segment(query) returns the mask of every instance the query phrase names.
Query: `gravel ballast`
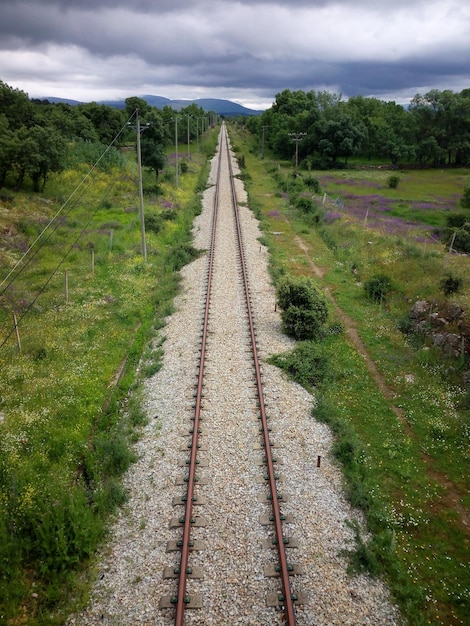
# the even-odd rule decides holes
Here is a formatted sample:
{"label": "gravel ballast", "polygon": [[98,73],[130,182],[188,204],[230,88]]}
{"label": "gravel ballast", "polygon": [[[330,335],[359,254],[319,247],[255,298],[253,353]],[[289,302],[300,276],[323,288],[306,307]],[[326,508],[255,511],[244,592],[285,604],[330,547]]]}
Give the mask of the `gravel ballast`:
{"label": "gravel ballast", "polygon": [[[242,284],[239,273],[227,164],[223,159],[214,265],[203,404],[199,480],[195,493],[206,502],[193,508],[193,513],[204,518],[205,526],[193,529],[193,539],[204,541],[204,550],[191,552],[190,565],[202,567],[205,577],[188,581],[188,594],[203,594],[203,609],[185,610],[185,624],[276,626],[284,623],[282,609],[266,607],[267,594],[280,591],[279,579],[264,576],[265,565],[276,562],[276,551],[262,546],[274,528],[260,524],[260,516],[271,513],[269,505],[261,501],[267,490],[263,483],[258,416]],[[282,334],[279,313],[275,309],[275,292],[268,273],[268,252],[259,240],[262,234],[247,204],[243,184],[236,179],[237,192],[267,408],[280,477],[278,490],[286,501],[281,510],[290,517],[284,531],[297,542],[298,548],[287,549],[288,561],[302,568],[302,574],[291,578],[293,593],[306,593],[309,601],[295,610],[298,625],[399,625],[399,611],[390,601],[385,585],[364,575],[351,577],[347,573],[347,561],[340,551],[352,547],[353,535],[345,520],[361,520],[361,516],[348,505],[341,486],[342,476],[331,455],[332,438],[328,427],[311,417],[316,399],[264,360],[267,356],[291,349],[294,343]],[[179,552],[166,552],[168,542],[180,539],[181,529],[170,527],[170,520],[183,514],[183,506],[173,506],[173,499],[184,494],[185,487],[177,484],[183,477],[193,410],[193,396],[197,375],[197,359],[203,315],[208,258],[207,252],[182,270],[182,290],[175,302],[175,309],[162,331],[164,352],[162,369],[145,383],[145,407],[149,420],[136,449],[139,459],[124,477],[129,499],[111,529],[109,542],[100,550],[97,576],[88,607],[80,614],[69,616],[67,626],[96,624],[168,626],[174,622],[174,609],[159,609],[160,597],[176,594],[176,581],[163,578],[164,567],[179,565]],[[217,157],[213,159],[208,188],[203,195],[203,211],[194,222],[194,245],[206,251],[209,247]]]}

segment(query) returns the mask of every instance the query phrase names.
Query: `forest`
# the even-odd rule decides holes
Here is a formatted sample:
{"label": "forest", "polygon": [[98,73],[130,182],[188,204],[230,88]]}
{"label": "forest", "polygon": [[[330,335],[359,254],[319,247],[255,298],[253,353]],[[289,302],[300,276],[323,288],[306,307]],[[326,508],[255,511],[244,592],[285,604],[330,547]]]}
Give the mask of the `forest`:
{"label": "forest", "polygon": [[[59,173],[79,163],[93,164],[105,150],[107,154],[100,161],[100,167],[118,165],[120,161],[119,148],[135,141],[135,127],[128,123],[133,117],[137,108],[142,122],[142,165],[154,170],[156,178],[165,164],[165,151],[175,140],[175,111],[167,106],[162,110],[149,106],[142,98],[132,97],[126,99],[126,107],[122,110],[93,102],[74,106],[62,103],[51,103],[46,100],[31,100],[27,94],[0,81],[0,186],[22,190],[27,179],[35,192],[43,191],[49,177],[53,173]],[[192,104],[177,113],[181,123],[178,128],[178,139],[182,142],[195,141],[203,131],[207,121],[204,111],[196,105]]]}
{"label": "forest", "polygon": [[[370,97],[356,96],[344,101],[341,95],[324,91],[291,91],[287,89],[277,95],[272,107],[259,116],[248,117],[245,121],[247,128],[259,137],[262,151],[268,148],[280,159],[293,158],[293,140],[296,144],[296,159],[302,169],[345,168],[356,157],[369,164],[387,164],[393,167],[413,166],[422,167],[464,166],[470,164],[470,88],[459,92],[433,90],[423,95],[417,94],[407,108],[399,104]],[[125,125],[137,108],[147,130],[142,135],[142,160],[144,165],[153,169],[157,178],[165,163],[165,150],[175,139],[175,111],[167,106],[160,110],[137,97],[128,97],[124,111],[94,102],[74,106],[61,103],[52,104],[46,100],[31,100],[27,94],[0,81],[0,187],[22,188],[28,178],[35,192],[43,190],[50,173],[60,172],[78,162],[93,162],[107,144],[113,145],[106,155],[106,161],[119,160],[118,148],[136,134]],[[204,123],[204,111],[194,103],[178,112],[181,122],[177,131],[179,139],[184,142],[196,140]]]}
{"label": "forest", "polygon": [[341,95],[324,91],[310,92],[285,90],[277,95],[274,104],[260,116],[248,118],[246,124],[249,130],[260,137],[261,149],[268,148],[281,159],[293,158],[293,137],[298,139],[298,164],[305,169],[344,168],[353,157],[361,157],[365,162],[388,164],[392,166],[412,165],[420,167],[464,166],[470,162],[470,88],[456,94],[449,90],[441,91],[434,89],[423,95],[417,94],[407,108],[393,102],[382,101],[377,98],[358,96],[343,100]]}

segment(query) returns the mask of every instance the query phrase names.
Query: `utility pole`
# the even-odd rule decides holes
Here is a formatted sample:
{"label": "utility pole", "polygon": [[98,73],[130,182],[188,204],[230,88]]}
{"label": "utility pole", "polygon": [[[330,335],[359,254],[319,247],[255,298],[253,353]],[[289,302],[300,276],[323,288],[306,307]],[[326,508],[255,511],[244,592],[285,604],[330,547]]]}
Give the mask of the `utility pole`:
{"label": "utility pole", "polygon": [[179,170],[179,166],[178,159],[179,161],[178,152],[178,117],[176,114],[175,119],[175,180],[176,188],[178,188],[179,184],[179,178],[178,180]]}
{"label": "utility pole", "polygon": [[299,132],[297,133],[289,133],[289,136],[292,137],[296,144],[295,161],[295,173],[297,177],[298,171],[298,145],[301,140],[308,134],[304,132]]}
{"label": "utility pole", "polygon": [[188,154],[188,161],[191,161],[190,142],[190,119],[191,117],[188,113],[187,118],[187,134]]}
{"label": "utility pole", "polygon": [[[141,149],[141,132],[139,114],[138,109],[136,109],[136,121],[137,143],[137,160],[138,166],[139,188],[139,198],[140,206],[139,213],[141,229],[142,255],[145,262],[147,259],[146,241],[145,230],[144,205],[143,200],[143,187],[142,172]],[[145,126],[143,130],[145,130]]]}
{"label": "utility pole", "polygon": [[265,125],[263,125],[262,128],[262,146],[261,155],[263,159],[264,157],[264,151],[265,133],[265,129],[269,128],[269,126]]}

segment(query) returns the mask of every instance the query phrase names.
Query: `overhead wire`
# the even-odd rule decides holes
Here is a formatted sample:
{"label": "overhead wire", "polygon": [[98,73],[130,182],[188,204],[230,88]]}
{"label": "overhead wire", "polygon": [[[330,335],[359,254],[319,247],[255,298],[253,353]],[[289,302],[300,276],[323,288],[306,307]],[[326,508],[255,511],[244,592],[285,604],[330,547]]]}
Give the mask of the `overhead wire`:
{"label": "overhead wire", "polygon": [[[98,166],[101,161],[122,134],[136,113],[135,110],[87,173],[45,227],[28,248],[21,258],[10,271],[0,284],[0,297],[9,289],[47,243],[63,221],[58,219],[61,214],[81,188],[88,182],[88,186],[83,189],[76,200],[77,203],[83,196],[85,192],[93,184],[94,180],[88,180]],[[102,206],[104,201],[117,181],[113,181],[101,201],[93,212],[85,225],[62,257],[57,265],[33,299],[26,308],[16,320],[14,325],[0,344],[0,349],[2,349],[19,324],[30,311],[38,299],[44,292],[49,283],[56,274],[99,210]],[[28,255],[30,255],[28,259],[14,275],[14,273]],[[67,217],[71,212],[74,207],[73,205],[62,217]],[[52,228],[46,239],[42,239],[47,231]],[[30,254],[34,247],[38,246],[33,255]],[[7,285],[3,287],[7,281],[9,281]],[[42,238],[41,245],[38,244]]]}
{"label": "overhead wire", "polygon": [[69,247],[36,295],[26,308],[17,319],[16,323],[4,339],[0,344],[0,351],[13,333],[18,325],[31,310],[38,299],[44,292],[46,288],[60,268],[82,236],[97,213],[103,205],[104,202],[116,183],[114,180],[108,189],[105,195],[95,209],[82,229]]}
{"label": "overhead wire", "polygon": [[[3,286],[26,258],[63,211],[78,191],[90,177],[96,169],[101,161],[107,153],[113,146],[127,127],[132,119],[136,115],[134,111],[97,160],[75,188],[53,217],[29,247],[23,255],[17,262],[7,275],[0,283],[0,297],[4,293],[29,264],[31,260],[24,264],[9,283],[3,288]],[[39,249],[45,245],[60,224],[58,221],[51,234],[44,242]],[[82,197],[85,190],[83,190],[77,201]],[[37,251],[31,259],[33,260],[37,254]],[[93,182],[92,180],[89,184],[90,186]],[[72,206],[69,213],[74,207]]]}

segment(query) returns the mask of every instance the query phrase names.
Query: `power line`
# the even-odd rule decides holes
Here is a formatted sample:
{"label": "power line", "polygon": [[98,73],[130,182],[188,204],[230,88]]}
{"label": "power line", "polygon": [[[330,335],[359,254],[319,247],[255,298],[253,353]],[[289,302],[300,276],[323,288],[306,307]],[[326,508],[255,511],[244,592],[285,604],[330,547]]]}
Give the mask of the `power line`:
{"label": "power line", "polygon": [[[134,112],[102,153],[86,175],[82,179],[56,213],[18,261],[3,280],[0,283],[0,297],[6,291],[21,274],[31,261],[26,262],[23,266],[8,284],[5,288],[1,289],[5,283],[12,275],[31,252],[54,222],[56,220],[78,191],[85,183],[91,175],[96,169],[99,164],[104,157],[121,135],[135,114]],[[60,221],[52,232],[52,235],[60,224]],[[41,245],[43,247],[50,237]],[[30,259],[33,260],[38,252]],[[81,195],[78,199],[82,198],[84,191]]]}
{"label": "power line", "polygon": [[44,292],[46,288],[49,284],[82,236],[95,216],[102,206],[107,197],[117,182],[115,180],[109,187],[106,193],[82,229],[67,250],[57,265],[28,306],[22,313],[11,330],[0,344],[0,351],[17,328],[20,323],[31,310],[38,299]]}
{"label": "power line", "polygon": [[292,132],[294,133],[289,133],[289,135],[293,140],[296,144],[295,161],[295,172],[297,175],[298,167],[298,146],[299,142],[308,134],[305,132]]}

